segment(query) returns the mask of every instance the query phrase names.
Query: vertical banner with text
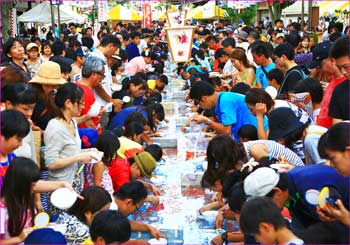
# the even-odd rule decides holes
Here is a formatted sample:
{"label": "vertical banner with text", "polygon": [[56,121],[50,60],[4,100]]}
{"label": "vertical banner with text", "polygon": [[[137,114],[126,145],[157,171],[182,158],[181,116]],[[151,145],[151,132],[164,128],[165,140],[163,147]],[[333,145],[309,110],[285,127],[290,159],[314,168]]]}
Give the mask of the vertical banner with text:
{"label": "vertical banner with text", "polygon": [[152,14],[151,5],[148,3],[143,3],[142,8],[143,15],[142,18],[142,27],[144,28],[148,28],[152,27]]}
{"label": "vertical banner with text", "polygon": [[108,20],[109,18],[108,8],[107,1],[100,0],[102,1],[98,1],[98,22],[103,22]]}

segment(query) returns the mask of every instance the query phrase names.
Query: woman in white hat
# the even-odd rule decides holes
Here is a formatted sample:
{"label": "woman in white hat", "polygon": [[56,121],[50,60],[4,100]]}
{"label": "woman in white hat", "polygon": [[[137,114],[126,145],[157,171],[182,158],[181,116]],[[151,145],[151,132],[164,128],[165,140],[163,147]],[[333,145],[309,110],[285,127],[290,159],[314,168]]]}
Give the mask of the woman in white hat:
{"label": "woman in white hat", "polygon": [[26,46],[26,51],[28,55],[28,60],[24,62],[27,66],[32,78],[35,77],[38,72],[39,67],[42,62],[39,56],[39,48],[36,43],[32,43],[34,42],[30,43]]}
{"label": "woman in white hat", "polygon": [[31,119],[35,125],[39,127],[43,130],[45,130],[49,120],[53,118],[55,114],[54,109],[50,100],[52,91],[58,88],[58,87],[66,82],[61,75],[61,71],[60,67],[57,63],[50,61],[42,63],[39,67],[37,75],[31,80],[29,81],[36,92],[38,96],[38,100],[34,109],[34,111]]}

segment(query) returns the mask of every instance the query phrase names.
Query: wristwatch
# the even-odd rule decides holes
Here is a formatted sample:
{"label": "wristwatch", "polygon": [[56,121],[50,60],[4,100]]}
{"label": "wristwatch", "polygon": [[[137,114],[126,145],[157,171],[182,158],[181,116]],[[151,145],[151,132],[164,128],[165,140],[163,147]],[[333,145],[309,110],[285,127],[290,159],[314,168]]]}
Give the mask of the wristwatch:
{"label": "wristwatch", "polygon": [[222,232],[221,237],[222,239],[224,244],[227,244],[228,242],[227,237],[228,239],[228,232],[227,231],[223,233]]}

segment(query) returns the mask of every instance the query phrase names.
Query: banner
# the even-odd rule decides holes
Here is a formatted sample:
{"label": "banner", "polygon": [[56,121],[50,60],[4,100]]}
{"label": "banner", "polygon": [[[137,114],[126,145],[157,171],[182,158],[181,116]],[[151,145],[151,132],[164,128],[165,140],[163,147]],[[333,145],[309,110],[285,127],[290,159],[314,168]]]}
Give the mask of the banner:
{"label": "banner", "polygon": [[98,22],[100,22],[107,21],[109,18],[108,8],[107,1],[101,0],[102,1],[98,1]]}
{"label": "banner", "polygon": [[152,14],[151,5],[148,3],[143,3],[142,8],[143,15],[142,18],[142,28],[151,28],[152,26]]}
{"label": "banner", "polygon": [[12,8],[10,11],[10,27],[11,37],[16,37],[18,35],[17,26],[17,12],[16,8]]}
{"label": "banner", "polygon": [[186,62],[190,60],[191,56],[193,39],[194,35],[194,31],[195,27],[191,26],[186,26],[182,27],[175,27],[165,28],[166,36],[172,59],[173,62]]}

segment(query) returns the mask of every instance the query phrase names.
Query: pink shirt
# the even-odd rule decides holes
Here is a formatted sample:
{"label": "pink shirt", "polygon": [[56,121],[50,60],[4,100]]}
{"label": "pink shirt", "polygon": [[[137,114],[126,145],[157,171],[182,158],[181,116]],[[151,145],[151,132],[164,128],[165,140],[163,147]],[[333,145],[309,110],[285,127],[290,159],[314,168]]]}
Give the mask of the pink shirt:
{"label": "pink shirt", "polygon": [[139,56],[132,59],[128,62],[127,69],[127,74],[131,76],[135,75],[138,72],[144,72],[146,68],[146,62],[144,60],[143,56]]}
{"label": "pink shirt", "polygon": [[[7,239],[11,237],[8,230],[8,212],[7,208],[5,204],[1,199],[0,202],[0,239]],[[30,211],[28,209],[27,214],[27,219],[25,220],[23,220],[24,226],[24,228],[27,228],[32,227],[32,216]]]}

